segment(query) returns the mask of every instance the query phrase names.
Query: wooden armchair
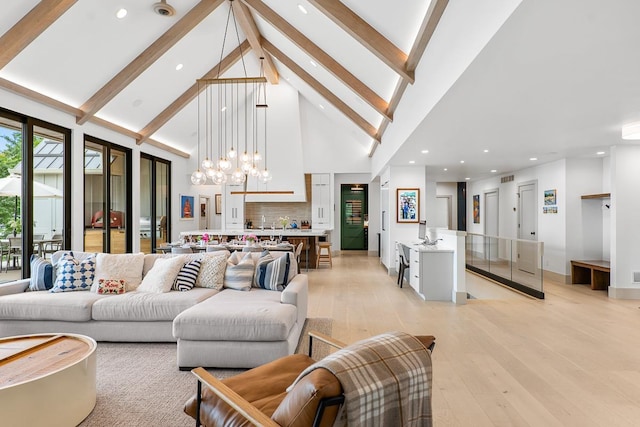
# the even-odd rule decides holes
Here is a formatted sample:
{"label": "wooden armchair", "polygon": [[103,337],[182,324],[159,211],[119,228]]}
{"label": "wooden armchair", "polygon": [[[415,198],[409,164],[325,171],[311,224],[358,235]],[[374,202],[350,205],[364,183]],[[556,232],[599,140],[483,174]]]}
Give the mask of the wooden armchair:
{"label": "wooden armchair", "polygon": [[[323,369],[315,369],[300,379],[290,391],[286,388],[292,385],[300,373],[315,362],[310,356],[295,354],[274,361],[223,380],[219,380],[202,368],[197,368],[191,371],[198,378],[197,393],[185,405],[185,412],[196,420],[196,426],[242,426],[251,425],[271,427],[286,425],[290,427],[325,427],[332,426],[345,399],[340,381],[330,371]],[[321,341],[339,349],[345,347],[345,344],[321,333],[309,332],[309,355],[312,352],[314,339]],[[436,341],[433,336],[416,337],[426,349],[433,350]]]}

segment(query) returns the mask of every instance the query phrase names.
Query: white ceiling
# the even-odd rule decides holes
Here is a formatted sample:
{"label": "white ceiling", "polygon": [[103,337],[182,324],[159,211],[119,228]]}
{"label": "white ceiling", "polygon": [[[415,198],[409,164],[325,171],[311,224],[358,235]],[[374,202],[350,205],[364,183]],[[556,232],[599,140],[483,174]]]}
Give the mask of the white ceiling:
{"label": "white ceiling", "polygon": [[[524,0],[450,88],[398,149],[385,160],[392,165],[427,165],[431,174],[439,181],[459,181],[501,174],[566,157],[596,156],[595,152],[623,142],[620,138],[621,124],[640,119],[640,57],[636,54],[640,31],[636,18],[640,15],[639,0],[618,0],[604,4],[598,0]],[[178,15],[164,18],[152,12],[153,0],[78,0],[74,5],[0,71],[1,77],[78,108],[200,1],[196,0],[170,0]],[[96,115],[137,133],[220,60],[224,25],[229,5],[226,1],[101,109]],[[267,5],[388,102],[400,78],[392,70],[307,1],[262,0]],[[347,6],[407,54],[411,50],[430,1],[341,0]],[[321,65],[312,66],[308,55],[254,11],[253,17],[262,35],[376,128],[382,123],[382,116]],[[284,65],[274,59],[282,84],[291,84],[306,100],[302,108],[314,108],[309,114],[323,114],[344,131],[366,157],[372,141],[369,136]],[[196,108],[195,99],[154,134],[152,138],[190,153],[195,153]],[[7,1],[0,16],[0,35],[6,32],[40,2],[35,0]],[[249,75],[258,75],[259,64],[252,51],[245,58]],[[234,31],[228,36],[223,57],[238,46]],[[464,8],[467,0],[449,0],[449,8]],[[127,17],[119,21],[114,14],[123,6],[129,11]],[[225,76],[244,76],[238,63]],[[428,109],[417,101],[407,109]],[[421,85],[429,85],[428,76],[421,75]],[[298,3],[306,8],[309,14],[300,13]],[[440,25],[447,25],[446,12]]]}

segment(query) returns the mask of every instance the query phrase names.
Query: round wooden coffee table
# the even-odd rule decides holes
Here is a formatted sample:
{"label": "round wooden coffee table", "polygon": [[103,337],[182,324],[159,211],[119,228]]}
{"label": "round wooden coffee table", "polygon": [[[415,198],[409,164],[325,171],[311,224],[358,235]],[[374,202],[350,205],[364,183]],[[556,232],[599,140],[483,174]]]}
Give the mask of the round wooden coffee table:
{"label": "round wooden coffee table", "polygon": [[76,426],[90,414],[96,404],[96,341],[86,336],[71,334],[37,334],[4,338],[0,338],[0,404],[1,424],[9,426],[19,425]]}

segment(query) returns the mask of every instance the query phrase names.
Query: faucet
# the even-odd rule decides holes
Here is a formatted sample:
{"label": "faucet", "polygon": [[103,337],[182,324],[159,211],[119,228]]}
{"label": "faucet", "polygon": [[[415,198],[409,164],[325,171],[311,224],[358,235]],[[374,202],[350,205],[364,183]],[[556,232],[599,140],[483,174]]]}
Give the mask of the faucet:
{"label": "faucet", "polygon": [[427,236],[425,234],[425,239],[423,243],[425,245],[430,246],[436,246],[438,241],[442,241],[442,239],[440,238],[432,240]]}
{"label": "faucet", "polygon": [[261,225],[261,230],[264,230],[264,225],[266,220],[265,215],[262,215],[261,220],[262,224]]}

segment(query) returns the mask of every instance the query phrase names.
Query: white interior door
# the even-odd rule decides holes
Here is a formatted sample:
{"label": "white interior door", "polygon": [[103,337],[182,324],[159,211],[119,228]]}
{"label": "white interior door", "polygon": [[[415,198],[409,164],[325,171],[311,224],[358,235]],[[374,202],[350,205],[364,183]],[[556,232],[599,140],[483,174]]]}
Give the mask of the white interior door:
{"label": "white interior door", "polygon": [[[488,236],[499,236],[498,216],[499,206],[498,190],[489,192],[485,193],[484,202],[485,209],[484,216],[485,220],[484,224],[485,230],[484,234]],[[487,256],[492,260],[498,260],[498,239],[489,238],[487,240],[488,252]]]}
{"label": "white interior door", "polygon": [[[519,221],[518,238],[522,240],[537,241],[537,183],[530,183],[518,186],[519,200]],[[536,255],[536,245],[523,242],[518,244],[517,257],[518,269],[530,273],[535,274],[537,264]]]}
{"label": "white interior door", "polygon": [[434,220],[434,224],[427,224],[431,227],[439,227],[437,228],[446,227],[447,229],[451,229],[451,196],[436,196],[436,206],[435,211],[433,216]]}

